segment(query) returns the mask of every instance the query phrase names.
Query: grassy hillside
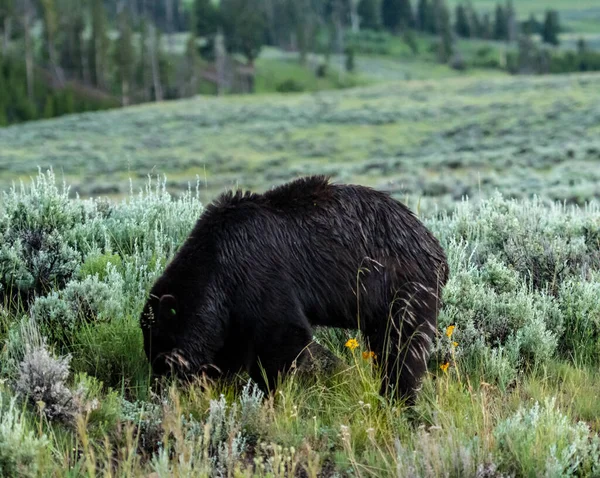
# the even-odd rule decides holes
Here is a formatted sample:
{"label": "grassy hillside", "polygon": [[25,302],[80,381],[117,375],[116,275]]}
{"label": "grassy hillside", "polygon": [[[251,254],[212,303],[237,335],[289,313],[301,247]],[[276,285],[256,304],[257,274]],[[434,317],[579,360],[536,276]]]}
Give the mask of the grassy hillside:
{"label": "grassy hillside", "polygon": [[171,192],[184,191],[199,178],[201,200],[207,200],[226,187],[237,185],[261,189],[305,173],[327,173],[339,180],[353,180],[393,191],[399,197],[448,205],[464,196],[488,195],[498,188],[508,197],[521,198],[535,195],[579,204],[599,196],[600,174],[594,166],[600,157],[600,93],[597,74],[546,78],[454,79],[392,83],[344,91],[299,95],[194,99],[96,114],[86,114],[0,130],[0,181],[5,187],[16,178],[28,178],[39,167],[51,167],[82,195],[127,195],[132,177],[135,191],[146,182],[148,175],[167,175]]}

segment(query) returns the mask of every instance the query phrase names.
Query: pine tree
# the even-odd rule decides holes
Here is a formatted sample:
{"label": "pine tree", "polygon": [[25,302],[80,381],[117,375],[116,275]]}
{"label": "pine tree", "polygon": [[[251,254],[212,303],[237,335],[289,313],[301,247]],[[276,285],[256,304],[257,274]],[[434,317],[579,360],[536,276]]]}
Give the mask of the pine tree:
{"label": "pine tree", "polygon": [[465,7],[460,3],[456,8],[456,19],[455,30],[458,36],[465,38],[470,38],[472,33],[471,28]]}
{"label": "pine tree", "polygon": [[227,48],[231,52],[238,52],[245,56],[249,64],[253,65],[254,61],[257,57],[264,43],[266,27],[266,18],[262,6],[262,0],[220,0],[220,18],[222,19],[223,29],[225,35]]}
{"label": "pine tree", "polygon": [[478,38],[482,38],[482,26],[480,18],[477,11],[473,6],[471,2],[469,1],[466,8],[467,14],[469,20],[471,33],[471,37]]}
{"label": "pine tree", "polygon": [[220,23],[219,12],[212,0],[194,0],[193,9],[193,17],[195,21],[194,30],[195,34],[199,37],[203,37],[212,36],[216,33]]}
{"label": "pine tree", "polygon": [[414,28],[416,23],[414,14],[410,0],[383,0],[381,8],[382,20],[383,25],[389,30],[396,33],[399,29]]}
{"label": "pine tree", "polygon": [[527,35],[531,35],[535,34],[539,32],[537,19],[536,19],[534,14],[532,13],[527,21],[524,22],[523,27],[523,33]]}
{"label": "pine tree", "polygon": [[416,25],[415,17],[413,9],[411,4],[411,0],[400,0],[400,24],[401,28],[406,29],[414,29]]}
{"label": "pine tree", "polygon": [[381,24],[378,5],[378,0],[361,0],[358,6],[357,12],[360,18],[360,22],[361,28],[376,30],[380,28]]}
{"label": "pine tree", "polygon": [[434,6],[434,0],[419,0],[417,11],[417,20],[416,20],[418,28],[422,31],[430,33],[437,34],[436,14]]}
{"label": "pine tree", "polygon": [[508,35],[507,20],[506,12],[503,7],[499,4],[497,4],[495,12],[494,31],[494,39],[499,40],[506,40]]}
{"label": "pine tree", "polygon": [[492,23],[490,17],[491,16],[488,13],[484,14],[481,22],[480,37],[484,39],[491,39],[492,37]]}
{"label": "pine tree", "polygon": [[559,45],[559,40],[558,36],[560,32],[560,28],[558,12],[554,10],[547,10],[544,23],[542,30],[542,38],[543,42],[553,45]]}
{"label": "pine tree", "polygon": [[417,28],[421,31],[427,31],[428,20],[429,8],[428,0],[419,0],[417,5],[417,9],[416,18]]}
{"label": "pine tree", "polygon": [[400,25],[400,0],[383,0],[381,7],[381,13],[382,23],[385,28],[390,31],[395,32],[399,29]]}
{"label": "pine tree", "polygon": [[281,6],[284,10],[287,21],[287,25],[280,24],[280,33],[284,37],[289,34],[288,38],[284,43],[288,41],[291,46],[299,51],[301,64],[305,64],[310,50],[314,48],[314,38],[317,28],[318,18],[311,0],[284,0]]}

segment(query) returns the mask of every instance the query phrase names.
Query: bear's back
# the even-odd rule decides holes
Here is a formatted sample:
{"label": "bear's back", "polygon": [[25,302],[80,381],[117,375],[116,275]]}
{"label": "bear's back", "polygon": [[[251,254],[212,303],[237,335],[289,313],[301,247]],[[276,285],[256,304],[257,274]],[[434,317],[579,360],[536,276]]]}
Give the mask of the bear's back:
{"label": "bear's back", "polygon": [[384,192],[360,185],[342,184],[331,184],[327,176],[307,176],[287,183],[260,194],[239,191],[226,193],[207,208],[205,219],[217,227],[211,227],[211,231],[220,231],[224,238],[242,237],[250,251],[254,249],[252,242],[258,247],[281,247],[284,240],[288,245],[302,243],[300,248],[313,246],[325,250],[332,249],[352,249],[359,256],[381,257],[385,255],[404,258],[416,262],[425,271],[430,268],[436,269],[446,264],[446,256],[439,242],[418,218],[403,204]]}

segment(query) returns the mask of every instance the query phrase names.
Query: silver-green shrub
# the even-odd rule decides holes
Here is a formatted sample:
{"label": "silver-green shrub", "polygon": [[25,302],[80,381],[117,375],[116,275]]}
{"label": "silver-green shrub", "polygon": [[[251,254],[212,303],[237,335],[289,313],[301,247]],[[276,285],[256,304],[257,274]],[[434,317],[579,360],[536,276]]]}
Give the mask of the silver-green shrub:
{"label": "silver-green shrub", "polygon": [[519,476],[534,476],[557,477],[579,476],[582,471],[592,472],[589,476],[596,476],[600,471],[598,448],[600,441],[598,436],[592,434],[588,425],[582,422],[574,424],[569,417],[557,408],[555,398],[545,400],[543,406],[536,402],[532,407],[520,407],[514,415],[497,424],[494,431],[498,452],[497,461]]}
{"label": "silver-green shrub", "polygon": [[39,325],[45,335],[56,341],[66,341],[81,324],[87,324],[108,321],[122,314],[124,304],[122,276],[109,264],[107,267],[108,271],[104,281],[100,281],[97,275],[85,277],[84,279],[70,281],[64,289],[53,292],[47,296],[37,298],[34,302],[30,311],[33,318]]}
{"label": "silver-green shrub", "polygon": [[39,407],[50,420],[61,420],[67,422],[71,419],[75,411],[75,405],[72,392],[67,385],[70,372],[69,367],[71,356],[59,357],[53,356],[45,344],[40,347],[33,347],[27,346],[25,355],[20,365],[20,372],[15,387],[16,392],[24,397],[35,407]]}

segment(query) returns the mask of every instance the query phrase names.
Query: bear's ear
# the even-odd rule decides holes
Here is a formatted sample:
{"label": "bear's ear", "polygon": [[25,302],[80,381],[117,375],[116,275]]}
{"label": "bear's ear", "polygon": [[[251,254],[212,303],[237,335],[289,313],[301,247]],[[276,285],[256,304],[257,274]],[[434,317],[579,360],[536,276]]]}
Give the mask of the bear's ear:
{"label": "bear's ear", "polygon": [[161,296],[160,300],[159,311],[159,316],[162,318],[173,318],[177,317],[178,312],[177,307],[177,301],[175,297],[171,295],[168,294]]}

